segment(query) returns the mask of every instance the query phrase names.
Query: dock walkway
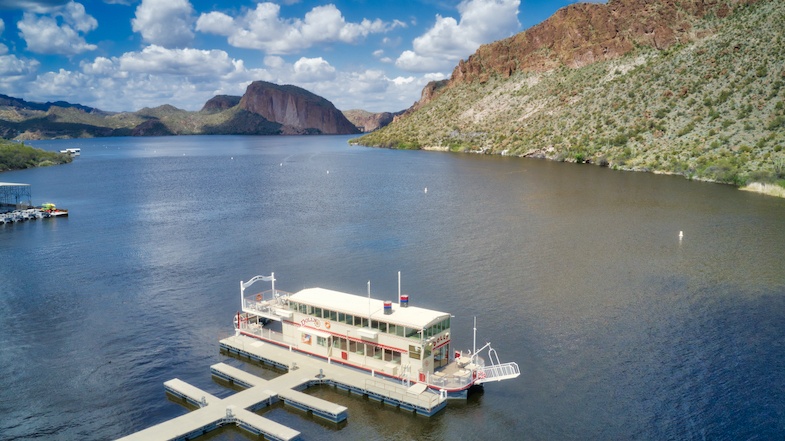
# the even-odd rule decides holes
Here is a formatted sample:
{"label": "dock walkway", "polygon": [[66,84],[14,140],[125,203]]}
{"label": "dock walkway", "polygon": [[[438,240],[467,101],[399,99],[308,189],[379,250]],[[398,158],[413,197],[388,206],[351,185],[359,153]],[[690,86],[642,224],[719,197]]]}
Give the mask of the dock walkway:
{"label": "dock walkway", "polygon": [[303,354],[275,344],[240,335],[229,337],[220,341],[221,348],[229,352],[294,372],[305,369],[310,373],[316,372],[322,374],[321,382],[361,395],[365,395],[372,399],[392,406],[410,410],[422,415],[431,416],[446,407],[447,394],[440,394],[426,388],[413,388],[382,376],[376,376],[374,372],[367,372],[352,368],[317,357]]}
{"label": "dock walkway", "polygon": [[183,399],[200,408],[186,414],[122,438],[118,441],[156,440],[167,441],[192,439],[224,425],[234,424],[257,435],[274,440],[294,440],[300,437],[299,432],[253,412],[282,400],[285,405],[308,412],[332,422],[342,422],[347,418],[348,412],[346,407],[300,392],[305,388],[317,384],[327,384],[390,405],[428,416],[435,414],[446,406],[446,394],[436,393],[419,384],[411,387],[380,377],[333,363],[329,360],[308,356],[277,345],[240,335],[227,338],[220,342],[220,349],[289,370],[284,374],[269,381],[222,362],[211,366],[212,376],[231,382],[246,389],[222,399],[214,396],[179,379],[174,379],[164,383],[165,390],[172,395]]}

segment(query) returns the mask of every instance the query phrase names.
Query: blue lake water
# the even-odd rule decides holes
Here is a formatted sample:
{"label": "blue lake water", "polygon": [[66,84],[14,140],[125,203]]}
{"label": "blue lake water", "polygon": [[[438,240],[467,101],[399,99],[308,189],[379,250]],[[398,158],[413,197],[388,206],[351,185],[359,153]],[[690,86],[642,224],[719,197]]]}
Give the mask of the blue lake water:
{"label": "blue lake water", "polygon": [[[215,137],[120,138],[37,142],[33,145],[50,150],[80,147],[83,154],[68,165],[0,174],[0,181],[31,183],[33,203],[53,202],[70,210],[70,217],[0,226],[0,439],[113,440],[189,411],[166,398],[162,382],[177,377],[220,397],[233,393],[212,380],[208,366],[221,361],[267,376],[275,374],[219,354],[218,340],[232,333],[232,317],[238,308],[238,281],[275,271],[278,288],[290,291],[315,286],[363,294],[370,279],[374,298],[394,299],[399,271],[412,304],[452,312],[454,349],[471,348],[472,316],[478,319],[478,343],[491,342],[503,361],[517,361],[523,373],[518,379],[489,384],[466,402],[453,402],[435,418],[426,419],[323,388],[307,391],[349,407],[348,424],[338,429],[277,405],[262,414],[302,432],[304,439],[392,439],[608,440],[631,439],[785,439],[785,200],[676,177],[613,171],[596,167],[525,159],[352,147],[345,137]],[[248,439],[240,429],[224,429],[202,439]]]}

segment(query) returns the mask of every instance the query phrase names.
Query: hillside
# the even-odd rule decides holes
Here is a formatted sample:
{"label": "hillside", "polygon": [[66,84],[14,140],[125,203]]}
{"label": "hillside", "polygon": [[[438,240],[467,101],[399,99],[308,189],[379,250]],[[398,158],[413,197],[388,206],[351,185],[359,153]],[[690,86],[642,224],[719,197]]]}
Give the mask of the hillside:
{"label": "hillside", "polygon": [[[618,169],[682,174],[687,177],[742,185],[749,181],[776,182],[785,179],[785,46],[781,29],[785,29],[785,0],[761,0],[752,4],[698,0],[654,3],[641,0],[612,0],[606,5],[573,5],[563,9],[542,24],[506,40],[481,47],[474,55],[457,66],[449,81],[427,86],[419,103],[387,127],[358,139],[359,143],[372,146],[444,150],[545,158],[560,161],[589,162]],[[632,11],[637,15],[637,21],[624,16]]]}
{"label": "hillside", "polygon": [[28,168],[62,164],[71,162],[73,158],[70,155],[46,151],[28,146],[20,143],[0,139],[0,172],[5,171],[24,169]]}

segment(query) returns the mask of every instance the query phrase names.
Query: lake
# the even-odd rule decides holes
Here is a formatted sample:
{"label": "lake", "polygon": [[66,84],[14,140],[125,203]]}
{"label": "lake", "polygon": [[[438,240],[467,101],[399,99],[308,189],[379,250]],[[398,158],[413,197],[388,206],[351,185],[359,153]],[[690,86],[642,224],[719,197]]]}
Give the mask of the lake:
{"label": "lake", "polygon": [[[33,142],[48,151],[78,146],[83,153],[68,165],[3,173],[0,180],[32,184],[33,204],[52,202],[71,211],[68,217],[0,226],[0,439],[113,440],[189,411],[166,397],[163,382],[177,377],[220,397],[234,393],[212,380],[209,366],[222,361],[269,378],[276,373],[220,354],[217,341],[233,332],[232,319],[238,308],[238,281],[275,271],[277,288],[292,292],[315,286],[365,295],[369,279],[375,299],[395,299],[398,270],[411,304],[453,313],[453,349],[471,348],[473,316],[478,320],[478,346],[489,340],[503,362],[518,362],[520,378],[486,385],[482,393],[451,404],[434,418],[419,417],[320,386],[307,391],[350,408],[346,426],[335,427],[277,405],[261,414],[301,432],[304,439],[344,440],[389,439],[609,440],[630,439],[785,439],[785,200],[670,176],[615,171],[593,166],[504,157],[349,147],[347,137],[263,137],[217,136],[89,139]],[[229,427],[199,439],[250,440],[245,431]]]}

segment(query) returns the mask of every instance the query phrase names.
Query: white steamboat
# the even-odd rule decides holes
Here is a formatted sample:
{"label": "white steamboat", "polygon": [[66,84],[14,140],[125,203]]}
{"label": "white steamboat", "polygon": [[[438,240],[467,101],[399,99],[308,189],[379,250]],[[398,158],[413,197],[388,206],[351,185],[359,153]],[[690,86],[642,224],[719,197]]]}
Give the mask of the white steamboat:
{"label": "white steamboat", "polygon": [[[451,398],[466,398],[468,390],[491,381],[499,381],[518,377],[520,372],[516,362],[501,363],[494,349],[488,344],[476,349],[476,323],[475,319],[473,349],[465,353],[451,350],[451,314],[408,305],[409,296],[400,294],[400,272],[398,302],[371,299],[369,281],[367,297],[320,288],[308,288],[295,293],[276,290],[274,273],[269,276],[256,276],[240,285],[242,311],[237,313],[235,320],[236,333],[252,337],[364,371],[376,376],[381,375],[404,383],[437,390]],[[272,282],[272,289],[246,296],[245,290],[258,281]],[[488,359],[479,356],[484,350]]]}

